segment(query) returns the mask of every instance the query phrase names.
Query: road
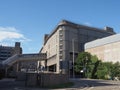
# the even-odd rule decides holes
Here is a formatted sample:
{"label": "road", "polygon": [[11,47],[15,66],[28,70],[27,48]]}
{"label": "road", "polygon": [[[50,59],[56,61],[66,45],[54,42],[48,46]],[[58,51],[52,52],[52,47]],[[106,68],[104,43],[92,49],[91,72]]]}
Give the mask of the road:
{"label": "road", "polygon": [[75,83],[75,85],[70,88],[58,89],[47,89],[33,88],[25,87],[25,83],[21,81],[17,81],[13,79],[2,79],[4,80],[0,80],[0,90],[120,90],[120,81],[103,80],[86,79],[71,79],[69,80]]}
{"label": "road", "polygon": [[10,79],[7,78],[0,80],[0,90],[23,90],[19,88],[24,88],[25,87],[25,83],[21,81],[17,81],[14,79]]}
{"label": "road", "polygon": [[73,90],[120,90],[120,81],[105,80],[100,80],[92,79],[74,79],[70,80],[72,81],[76,84],[70,89]]}

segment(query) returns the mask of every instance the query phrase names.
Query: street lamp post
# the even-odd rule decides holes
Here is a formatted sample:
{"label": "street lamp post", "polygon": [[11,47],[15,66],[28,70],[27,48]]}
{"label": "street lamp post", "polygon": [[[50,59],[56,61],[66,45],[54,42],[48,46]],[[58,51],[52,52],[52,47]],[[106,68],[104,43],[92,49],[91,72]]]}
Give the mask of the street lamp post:
{"label": "street lamp post", "polygon": [[87,68],[86,64],[87,66],[88,57],[86,55],[84,62],[84,76],[86,79],[87,75]]}
{"label": "street lamp post", "polygon": [[74,77],[74,39],[72,39],[72,43],[73,55],[73,79]]}

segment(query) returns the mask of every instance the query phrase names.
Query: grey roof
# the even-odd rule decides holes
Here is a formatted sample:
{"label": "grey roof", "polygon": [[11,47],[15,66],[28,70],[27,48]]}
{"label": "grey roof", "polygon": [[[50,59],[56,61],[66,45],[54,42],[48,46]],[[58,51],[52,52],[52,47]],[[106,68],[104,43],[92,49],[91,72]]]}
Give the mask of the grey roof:
{"label": "grey roof", "polygon": [[[80,24],[77,24],[70,21],[64,20],[62,20],[51,33],[51,34],[48,35],[47,39],[44,43],[44,45],[45,45],[49,38],[57,31],[60,26],[70,26],[76,28],[85,28],[91,30],[95,30],[99,32],[101,32],[108,33],[112,35],[112,34],[116,34],[113,29],[113,31],[108,31],[107,32],[106,27],[103,29],[98,28],[84,25]],[[109,26],[109,28],[110,28],[110,27]]]}
{"label": "grey roof", "polygon": [[103,38],[92,41],[85,44],[85,49],[93,48],[99,46],[112,43],[117,42],[119,42],[120,40],[120,34],[116,34],[114,35],[113,35]]}

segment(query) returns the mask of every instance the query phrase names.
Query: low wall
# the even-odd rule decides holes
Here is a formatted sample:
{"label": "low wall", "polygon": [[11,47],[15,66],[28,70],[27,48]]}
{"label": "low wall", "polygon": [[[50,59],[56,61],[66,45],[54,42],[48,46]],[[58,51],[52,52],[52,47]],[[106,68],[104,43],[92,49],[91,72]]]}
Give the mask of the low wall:
{"label": "low wall", "polygon": [[17,72],[17,76],[16,80],[20,81],[24,81],[28,78],[26,78],[27,74],[24,72]]}
{"label": "low wall", "polygon": [[69,80],[68,75],[64,74],[49,73],[27,73],[26,76],[27,74],[26,81],[26,85],[29,86],[36,86],[45,87],[49,87],[61,84],[69,82]]}

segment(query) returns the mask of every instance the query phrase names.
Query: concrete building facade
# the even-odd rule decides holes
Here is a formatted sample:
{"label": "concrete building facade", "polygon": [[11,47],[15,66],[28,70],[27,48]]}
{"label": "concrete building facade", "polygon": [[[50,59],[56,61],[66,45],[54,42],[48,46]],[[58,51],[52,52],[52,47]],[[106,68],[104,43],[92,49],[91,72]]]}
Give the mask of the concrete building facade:
{"label": "concrete building facade", "polygon": [[115,63],[116,62],[120,62],[120,34],[115,34],[117,35],[114,35],[104,38],[92,41],[93,42],[89,42],[85,44],[85,51],[89,52],[93,55],[95,55],[101,60],[104,62],[111,62]]}
{"label": "concrete building facade", "polygon": [[[103,29],[96,28],[83,25],[76,24],[65,20],[62,20],[51,34],[46,34],[44,38],[44,43],[42,49],[41,48],[40,53],[46,53],[47,55],[47,63],[46,61],[47,70],[51,71],[58,72],[58,73],[62,71],[62,73],[66,73],[67,72],[72,73],[72,64],[75,59],[77,56],[79,52],[84,51],[84,47],[85,43],[96,39],[106,37],[115,34],[115,33],[112,28],[108,27],[106,27]],[[41,62],[41,63],[43,66],[45,62]]]}
{"label": "concrete building facade", "polygon": [[26,54],[22,54],[22,49],[19,42],[16,42],[14,47],[6,46],[0,46],[0,70],[4,70],[5,72],[5,76],[8,77],[6,76],[11,77],[16,77],[17,73],[20,72],[34,72],[36,71],[37,73],[38,69],[40,72],[41,68],[39,61],[43,61],[42,60],[46,61],[46,53],[38,53]]}
{"label": "concrete building facade", "polygon": [[16,54],[22,54],[22,48],[20,46],[20,42],[16,42],[14,47],[6,46],[0,46],[0,63],[3,61]]}

